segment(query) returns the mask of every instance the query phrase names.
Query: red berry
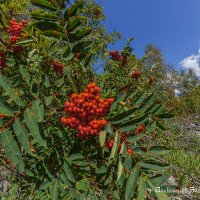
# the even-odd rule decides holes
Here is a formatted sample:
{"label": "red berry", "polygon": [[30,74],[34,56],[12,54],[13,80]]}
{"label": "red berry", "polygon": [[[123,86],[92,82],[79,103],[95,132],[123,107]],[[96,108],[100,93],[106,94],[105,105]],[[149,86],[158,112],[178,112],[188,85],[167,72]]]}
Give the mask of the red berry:
{"label": "red berry", "polygon": [[60,121],[61,121],[61,123],[65,125],[66,123],[67,125],[67,119],[64,117],[62,117]]}
{"label": "red berry", "polygon": [[135,70],[137,71],[133,72],[132,76],[130,77],[135,78],[139,78],[141,76],[141,72],[139,70]]}
{"label": "red berry", "polygon": [[7,165],[10,165],[11,163],[12,162],[8,159],[5,160],[5,161]]}
{"label": "red berry", "polygon": [[130,147],[127,151],[127,154],[132,154],[132,150],[133,151]]}

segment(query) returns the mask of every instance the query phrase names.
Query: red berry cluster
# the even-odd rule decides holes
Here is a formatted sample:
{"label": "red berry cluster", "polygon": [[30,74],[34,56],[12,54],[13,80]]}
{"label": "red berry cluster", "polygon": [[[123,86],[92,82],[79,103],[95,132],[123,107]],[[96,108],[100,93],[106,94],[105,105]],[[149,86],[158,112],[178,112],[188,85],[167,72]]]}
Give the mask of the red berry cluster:
{"label": "red berry cluster", "polygon": [[[114,143],[114,139],[111,139],[107,142],[106,142],[105,146],[109,148],[110,149],[111,149]],[[130,148],[128,143],[130,143],[126,141],[125,143],[125,144],[127,147],[128,148],[126,153],[128,154],[132,154],[132,150],[133,152],[132,148]],[[123,137],[122,138],[121,136],[119,147],[118,153],[119,153],[123,142],[125,142],[123,141],[127,139]]]}
{"label": "red berry cluster", "polygon": [[112,139],[107,142],[106,143],[106,148],[107,146],[110,150],[111,149],[114,143],[114,139]]}
{"label": "red berry cluster", "polygon": [[72,94],[69,102],[65,102],[64,107],[65,105],[65,111],[68,115],[68,118],[63,117],[61,118],[61,122],[62,124],[78,131],[77,137],[84,139],[88,139],[88,136],[93,135],[93,136],[98,135],[100,130],[106,126],[107,122],[103,117],[107,114],[110,109],[111,104],[114,102],[114,98],[110,98],[106,100],[100,98],[100,88],[95,85],[97,84],[93,83],[92,84],[88,84],[87,88],[84,93],[76,94]]}
{"label": "red berry cluster", "polygon": [[134,71],[131,77],[134,78],[138,78],[142,75],[141,74],[140,70],[135,70],[137,71]]}
{"label": "red berry cluster", "polygon": [[109,55],[110,55],[112,60],[117,61],[121,61],[123,66],[125,66],[127,63],[127,57],[122,55],[123,54],[120,54],[118,50],[113,50],[115,51],[109,51]]}
{"label": "red berry cluster", "polygon": [[55,61],[54,59],[52,63],[54,67],[58,74],[62,74],[64,68],[64,64],[60,62],[61,63],[57,63],[56,59]]}
{"label": "red berry cluster", "polygon": [[[118,154],[120,150],[123,142],[124,142],[127,147],[127,154],[132,154],[133,149],[131,147],[130,149],[130,144],[132,144],[132,143],[127,141],[126,138],[127,140],[127,135],[121,135],[120,140],[119,149]],[[135,135],[137,135],[144,131],[145,130],[145,126],[146,125],[142,124],[138,126],[135,132]],[[111,139],[105,143],[105,146],[109,148],[110,149],[111,149],[114,143],[114,139],[113,138]]]}
{"label": "red berry cluster", "polygon": [[[12,19],[10,22],[10,25],[8,29],[8,33],[9,33],[11,37],[10,40],[10,44],[12,45],[16,43],[21,36],[23,32],[22,29],[27,23],[27,21],[26,20],[22,20],[19,24],[16,20]],[[13,46],[13,51],[16,52],[20,52],[24,49],[23,48],[22,46],[15,46],[14,48]]]}
{"label": "red berry cluster", "polygon": [[146,125],[142,124],[138,126],[136,130],[135,135],[137,135],[144,131],[145,130],[145,126]]}
{"label": "red berry cluster", "polygon": [[5,53],[2,51],[0,51],[0,65],[3,69],[4,68],[6,67],[6,63],[7,61]]}

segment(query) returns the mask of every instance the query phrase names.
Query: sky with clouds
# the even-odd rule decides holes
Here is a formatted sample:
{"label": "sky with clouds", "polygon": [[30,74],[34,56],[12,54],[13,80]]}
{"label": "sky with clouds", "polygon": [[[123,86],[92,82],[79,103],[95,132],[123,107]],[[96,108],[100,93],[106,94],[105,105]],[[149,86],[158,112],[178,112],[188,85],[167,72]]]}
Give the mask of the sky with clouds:
{"label": "sky with clouds", "polygon": [[112,49],[116,48],[121,49],[123,46],[126,40],[133,36],[134,38],[133,46],[136,54],[139,57],[143,55],[145,46],[150,43],[160,48],[167,62],[171,64],[177,69],[193,69],[196,74],[200,77],[200,4],[200,0],[123,0],[125,1],[117,0],[96,0],[100,2],[104,9],[104,12],[107,18],[106,25],[108,32],[112,32],[113,30],[118,31],[124,36],[124,42],[118,42]]}

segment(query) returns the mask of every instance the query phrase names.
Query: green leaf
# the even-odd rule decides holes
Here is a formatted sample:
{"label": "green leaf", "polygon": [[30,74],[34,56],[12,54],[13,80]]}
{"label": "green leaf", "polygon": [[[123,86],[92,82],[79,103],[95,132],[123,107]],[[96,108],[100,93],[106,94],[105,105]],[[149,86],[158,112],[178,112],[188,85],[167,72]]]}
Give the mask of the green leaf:
{"label": "green leaf", "polygon": [[60,179],[67,187],[71,186],[70,182],[69,181],[63,172],[61,175],[60,173]]}
{"label": "green leaf", "polygon": [[156,115],[158,113],[162,111],[164,107],[163,104],[161,104],[157,106],[152,112],[152,114]]}
{"label": "green leaf", "polygon": [[124,121],[129,119],[137,109],[135,106],[134,108],[132,108],[124,112],[118,114],[113,117],[111,118],[113,119],[110,119],[112,124],[118,124],[123,122]]}
{"label": "green leaf", "polygon": [[15,140],[13,137],[12,133],[9,130],[5,129],[2,134],[0,131],[1,137],[1,143],[3,147],[5,150],[7,156],[11,161],[12,165],[16,166],[16,168],[20,171],[18,172],[23,172],[25,167],[22,157],[21,153]]}
{"label": "green leaf", "polygon": [[156,124],[158,128],[164,131],[168,130],[167,127],[166,127],[161,123],[157,121],[156,120]]}
{"label": "green leaf", "polygon": [[80,191],[85,191],[89,189],[89,183],[87,179],[83,179],[76,184],[76,189]]}
{"label": "green leaf", "polygon": [[32,12],[31,15],[33,18],[33,19],[37,20],[52,21],[58,21],[59,17],[58,19],[57,15],[54,14],[49,12],[47,13],[48,12],[42,13],[37,13],[39,12],[36,13]]}
{"label": "green leaf", "polygon": [[46,147],[46,141],[44,140],[43,139],[41,136],[40,132],[39,127],[36,120],[35,121],[35,117],[36,113],[35,113],[29,109],[27,109],[24,114],[24,116],[25,122],[27,126],[31,133],[30,133],[33,138],[34,138],[36,142],[45,147]]}
{"label": "green leaf", "polygon": [[134,104],[138,104],[144,102],[145,97],[146,99],[147,93],[145,90],[139,97],[135,99]]}
{"label": "green leaf", "polygon": [[158,188],[157,188],[153,185],[152,184],[149,180],[148,182],[149,186],[151,187],[153,191],[151,195],[153,194],[153,197],[157,199],[158,200],[168,200],[167,194],[163,192],[158,191]]}
{"label": "green leaf", "polygon": [[36,41],[32,39],[28,39],[26,40],[22,40],[14,44],[13,46],[23,46],[27,44],[35,43]]}
{"label": "green leaf", "polygon": [[10,67],[14,67],[16,63],[15,59],[11,57],[12,58],[8,58],[6,62],[6,65]]}
{"label": "green leaf", "polygon": [[74,184],[76,182],[73,174],[71,170],[69,165],[66,163],[65,163],[63,167],[64,172],[69,181],[73,182]]}
{"label": "green leaf", "polygon": [[68,161],[79,160],[81,160],[85,158],[81,153],[73,153],[75,154],[71,154],[68,159]]}
{"label": "green leaf", "polygon": [[117,183],[119,181],[123,172],[123,166],[121,156],[119,159],[118,165],[117,178]]}
{"label": "green leaf", "polygon": [[137,135],[131,136],[130,135],[127,139],[128,142],[132,142],[133,143],[137,141],[142,138],[142,137],[146,135],[145,131],[144,133],[141,133]]}
{"label": "green leaf", "polygon": [[19,97],[19,93],[18,89],[14,89],[12,86],[12,82],[0,73],[0,86],[5,90],[7,95],[9,95],[14,102],[19,106],[25,106],[25,104]]}
{"label": "green leaf", "polygon": [[83,29],[72,32],[70,36],[69,37],[70,42],[74,42],[80,40],[85,37],[89,35],[91,33],[92,29],[90,28],[83,28]]}
{"label": "green leaf", "polygon": [[10,117],[14,116],[14,111],[13,111],[11,107],[10,109],[10,106],[6,103],[1,95],[0,96],[0,114],[2,114],[6,116],[10,116]]}
{"label": "green leaf", "polygon": [[151,113],[147,113],[142,116],[138,118],[134,119],[128,121],[123,123],[119,126],[120,130],[120,131],[125,132],[129,131],[136,128],[136,123],[141,123],[139,124],[146,122],[148,120],[149,120]]}
{"label": "green leaf", "polygon": [[87,47],[93,43],[92,41],[82,41],[80,42],[73,47],[72,50],[73,53],[77,53],[82,51],[82,49],[83,51],[85,47]]}
{"label": "green leaf", "polygon": [[70,17],[71,17],[77,14],[78,10],[82,7],[83,3],[83,1],[81,0],[77,1],[69,8],[65,10],[67,11],[64,12],[64,18],[67,19]]}
{"label": "green leaf", "polygon": [[59,88],[63,85],[65,81],[64,78],[64,77],[61,78],[55,81],[55,85]]}
{"label": "green leaf", "polygon": [[39,190],[45,190],[51,186],[52,185],[52,181],[48,181],[48,180],[44,182],[39,186]]}
{"label": "green leaf", "polygon": [[156,114],[155,117],[157,117],[161,119],[168,119],[174,117],[174,114],[166,113],[158,113],[160,114]]}
{"label": "green leaf", "polygon": [[50,87],[50,84],[47,74],[45,74],[45,79],[44,77],[45,81],[44,79],[44,84],[46,88]]}
{"label": "green leaf", "polygon": [[126,95],[126,93],[123,93],[119,95],[112,104],[111,107],[111,111],[115,109],[117,105]]}
{"label": "green leaf", "polygon": [[152,170],[164,170],[168,168],[169,166],[170,165],[161,163],[153,162],[147,162],[149,163],[138,162],[138,163],[141,167],[146,168]]}
{"label": "green leaf", "polygon": [[140,176],[139,180],[138,181],[138,191],[137,200],[145,200],[146,198],[146,182],[144,180],[143,176]]}
{"label": "green leaf", "polygon": [[109,160],[114,158],[115,154],[116,155],[119,143],[119,140],[120,136],[118,130],[115,134],[114,142],[110,155]]}
{"label": "green leaf", "polygon": [[32,25],[36,27],[42,31],[47,31],[51,30],[56,31],[62,30],[59,24],[54,22],[44,21],[40,21],[42,22],[34,22]]}
{"label": "green leaf", "polygon": [[157,155],[161,155],[168,154],[171,150],[170,149],[163,146],[153,146],[155,147],[151,147],[149,151],[149,153]]}
{"label": "green leaf", "polygon": [[51,105],[53,100],[53,96],[48,96],[50,97],[44,97],[45,105],[47,106]]}
{"label": "green leaf", "polygon": [[157,187],[158,187],[162,185],[169,179],[171,175],[169,174],[160,174],[158,175],[157,175],[153,177],[152,176],[149,180],[150,183],[151,181],[152,185],[156,186]]}
{"label": "green leaf", "polygon": [[51,37],[59,40],[60,39],[67,40],[67,38],[64,33],[59,31],[53,30],[46,30],[48,31],[44,31],[43,34],[44,35],[48,37]]}
{"label": "green leaf", "polygon": [[54,4],[53,4],[48,0],[31,0],[31,3],[36,6],[46,9],[52,11],[56,11],[57,9]]}
{"label": "green leaf", "polygon": [[102,166],[96,170],[96,173],[99,174],[105,174],[107,171],[106,167]]}
{"label": "green leaf", "polygon": [[134,195],[135,190],[137,185],[137,181],[139,176],[139,172],[136,166],[131,172],[131,174],[130,174],[126,184],[125,195],[125,200],[127,200],[131,199]]}
{"label": "green leaf", "polygon": [[67,62],[68,61],[73,59],[74,58],[74,54],[72,53],[70,53],[67,57],[63,57],[63,60]]}
{"label": "green leaf", "polygon": [[29,143],[28,135],[27,131],[23,126],[19,119],[18,118],[16,119],[15,120],[13,124],[13,128],[15,133],[17,137],[19,142],[26,152],[31,155],[34,156],[34,155],[31,151]]}
{"label": "green leaf", "polygon": [[120,200],[120,192],[117,190],[116,189],[113,193],[115,200]]}
{"label": "green leaf", "polygon": [[31,78],[29,73],[27,69],[25,68],[23,67],[25,66],[20,66],[19,70],[21,75],[22,75],[22,77],[28,84],[29,86],[30,84],[30,80]]}
{"label": "green leaf", "polygon": [[105,143],[106,137],[106,131],[100,131],[99,136],[100,146],[103,147]]}
{"label": "green leaf", "polygon": [[57,181],[55,181],[52,187],[51,196],[51,200],[57,200],[58,198],[58,188]]}
{"label": "green leaf", "polygon": [[174,193],[175,195],[178,188],[176,185],[164,185],[160,187],[160,191],[162,191],[166,193],[169,197],[174,195]]}
{"label": "green leaf", "polygon": [[112,134],[113,132],[113,128],[109,122],[105,127],[105,129],[108,133]]}
{"label": "green leaf", "polygon": [[91,59],[92,61],[93,55],[94,54],[88,54],[85,59],[84,66],[87,67],[90,63]]}
{"label": "green leaf", "polygon": [[84,18],[80,17],[75,17],[77,18],[70,18],[67,25],[67,31],[71,31],[70,32],[75,30],[77,28],[82,24],[82,19]]}
{"label": "green leaf", "polygon": [[34,118],[35,118],[37,122],[42,122],[44,119],[44,108],[43,104],[41,100],[36,100],[32,102],[31,110],[34,112],[32,113]]}

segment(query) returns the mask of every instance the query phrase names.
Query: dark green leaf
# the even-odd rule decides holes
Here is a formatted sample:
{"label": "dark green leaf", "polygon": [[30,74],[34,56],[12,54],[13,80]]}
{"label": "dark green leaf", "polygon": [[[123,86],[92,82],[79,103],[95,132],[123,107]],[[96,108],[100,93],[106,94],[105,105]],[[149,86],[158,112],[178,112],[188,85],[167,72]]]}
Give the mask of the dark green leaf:
{"label": "dark green leaf", "polygon": [[89,183],[87,179],[83,179],[76,184],[76,189],[80,191],[85,191],[89,189]]}
{"label": "dark green leaf", "polygon": [[56,180],[52,187],[51,196],[51,200],[57,200],[58,198],[58,186]]}
{"label": "dark green leaf", "polygon": [[163,170],[168,168],[170,166],[167,164],[160,163],[154,162],[150,162],[146,163],[142,162],[138,162],[138,163],[141,167],[153,170]]}
{"label": "dark green leaf", "polygon": [[44,35],[48,37],[52,37],[59,40],[60,39],[67,40],[67,38],[64,33],[60,32],[61,31],[51,30],[46,30],[48,31],[44,31],[43,34]]}
{"label": "dark green leaf", "polygon": [[29,143],[28,134],[27,130],[23,127],[23,125],[18,118],[16,119],[15,120],[13,124],[13,128],[15,133],[17,137],[19,142],[26,152],[31,155],[34,156],[34,155],[31,151]]}
{"label": "dark green leaf", "polygon": [[21,153],[15,140],[13,137],[12,133],[8,130],[6,129],[2,132],[4,133],[0,133],[1,135],[1,143],[3,147],[5,150],[7,156],[11,161],[12,165],[16,166],[17,169],[21,172],[23,172],[25,167],[22,157]]}
{"label": "dark green leaf", "polygon": [[48,13],[44,12],[46,13],[36,13],[32,12],[31,14],[33,18],[33,19],[38,20],[42,20],[47,21],[45,20],[50,21],[58,21],[59,17],[58,19],[57,15],[54,14],[49,12]]}
{"label": "dark green leaf", "polygon": [[54,22],[43,21],[41,22],[34,22],[32,25],[43,31],[48,31],[50,30],[57,31],[61,30],[61,28],[59,24]]}
{"label": "dark green leaf", "polygon": [[54,4],[53,4],[48,0],[31,0],[31,2],[32,4],[42,8],[47,9],[51,11],[56,11],[57,9]]}
{"label": "dark green leaf", "polygon": [[140,176],[139,180],[138,181],[138,191],[137,200],[145,200],[146,198],[146,182],[144,180],[143,176]]}
{"label": "dark green leaf", "polygon": [[151,113],[146,113],[148,114],[145,114],[142,116],[138,118],[130,120],[126,122],[121,124],[120,127],[120,131],[125,132],[129,131],[136,128],[136,123],[141,123],[139,124],[146,122],[148,120],[149,120]]}
{"label": "dark green leaf", "polygon": [[13,112],[12,108],[10,108],[10,106],[4,101],[3,96],[2,98],[0,94],[0,114],[2,114],[6,116],[10,116],[10,117],[14,116],[14,110]]}
{"label": "dark green leaf", "polygon": [[65,163],[63,167],[65,174],[69,181],[70,181],[74,183],[76,182],[73,174],[71,170],[69,165],[66,163]]}
{"label": "dark green leaf", "polygon": [[157,117],[161,119],[168,119],[174,117],[174,114],[166,113],[158,113],[160,114],[156,114],[155,117]]}
{"label": "dark green leaf", "polygon": [[72,33],[71,34],[69,37],[70,42],[74,42],[80,40],[85,37],[89,35],[91,33],[92,29],[90,28],[83,28],[83,29],[75,31]]}
{"label": "dark green leaf", "polygon": [[139,172],[136,166],[131,172],[131,174],[130,174],[126,184],[125,195],[125,200],[127,200],[131,199],[134,195],[135,190],[136,188],[139,175]]}
{"label": "dark green leaf", "polygon": [[153,177],[152,176],[149,180],[150,183],[151,181],[152,185],[157,186],[155,187],[160,187],[162,185],[169,179],[171,175],[169,174],[160,174],[158,175],[157,175]]}
{"label": "dark green leaf", "polygon": [[168,154],[171,150],[170,149],[163,146],[153,146],[155,147],[151,147],[149,151],[149,153],[157,155],[161,155]]}
{"label": "dark green leaf", "polygon": [[80,51],[84,50],[85,47],[87,47],[92,44],[92,41],[84,41],[80,42],[73,47],[72,52],[75,53],[82,52]]}
{"label": "dark green leaf", "polygon": [[116,132],[115,134],[114,143],[112,147],[112,149],[110,155],[109,160],[114,158],[117,152],[118,148],[120,135],[119,132]]}
{"label": "dark green leaf", "polygon": [[36,41],[32,39],[28,39],[26,40],[22,40],[14,44],[13,46],[22,46],[28,44],[35,43]]}
{"label": "dark green leaf", "polygon": [[118,124],[124,121],[129,119],[137,109],[135,106],[134,108],[132,108],[128,110],[118,114],[113,117],[112,118],[111,120],[110,118],[111,122],[111,123],[116,124]]}
{"label": "dark green leaf", "polygon": [[35,140],[38,143],[45,147],[46,147],[46,141],[42,139],[40,132],[39,127],[36,120],[35,119],[36,113],[35,113],[29,109],[27,109],[24,114],[24,116],[25,122],[31,133],[31,135]]}

